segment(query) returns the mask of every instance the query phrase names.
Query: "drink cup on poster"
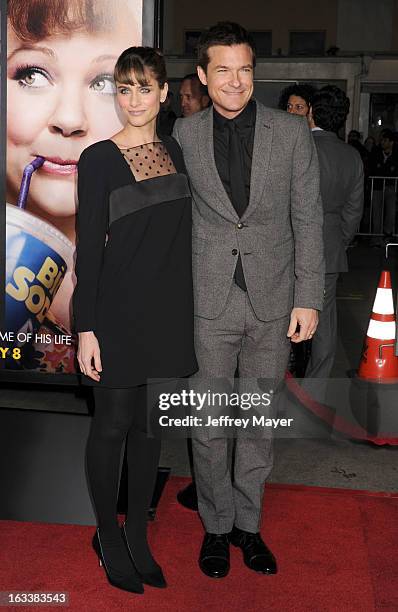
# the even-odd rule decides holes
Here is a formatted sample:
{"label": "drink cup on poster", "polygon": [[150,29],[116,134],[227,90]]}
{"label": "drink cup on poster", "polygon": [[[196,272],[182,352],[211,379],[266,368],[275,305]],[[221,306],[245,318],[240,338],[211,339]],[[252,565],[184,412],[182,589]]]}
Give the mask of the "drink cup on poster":
{"label": "drink cup on poster", "polygon": [[6,211],[6,238],[5,331],[14,332],[15,338],[19,332],[33,332],[40,327],[60,286],[68,268],[72,265],[73,245],[66,237],[53,226],[22,209],[12,205],[7,204]]}

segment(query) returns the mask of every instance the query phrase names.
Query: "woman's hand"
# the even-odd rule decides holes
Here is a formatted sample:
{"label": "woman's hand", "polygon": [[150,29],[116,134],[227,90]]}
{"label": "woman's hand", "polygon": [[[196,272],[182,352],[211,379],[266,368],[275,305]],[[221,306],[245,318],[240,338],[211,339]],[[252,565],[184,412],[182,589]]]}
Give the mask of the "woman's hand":
{"label": "woman's hand", "polygon": [[[99,383],[100,379],[100,372],[102,372],[102,368],[100,356],[100,350],[97,338],[92,330],[78,333],[79,339],[77,357],[81,372]],[[92,366],[94,361],[94,367]]]}

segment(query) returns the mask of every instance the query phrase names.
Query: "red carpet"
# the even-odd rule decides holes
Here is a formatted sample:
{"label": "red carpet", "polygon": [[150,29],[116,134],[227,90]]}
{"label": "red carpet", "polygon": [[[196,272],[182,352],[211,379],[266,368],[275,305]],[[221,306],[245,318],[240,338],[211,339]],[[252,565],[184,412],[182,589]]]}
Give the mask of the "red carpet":
{"label": "red carpet", "polygon": [[[72,612],[151,611],[173,612],[232,611],[259,612],[264,610],[277,612],[398,612],[398,496],[336,489],[311,488],[285,485],[267,486],[263,536],[278,558],[280,572],[275,576],[256,575],[243,565],[240,551],[232,549],[230,575],[221,581],[213,580],[202,575],[196,566],[202,531],[197,515],[180,507],[174,496],[187,479],[173,478],[168,484],[162,499],[156,522],[151,525],[151,537],[157,558],[164,568],[170,586],[165,591],[147,587],[144,595],[129,595],[109,586],[90,546],[94,527],[0,521],[0,590],[47,591],[69,591],[70,605],[64,609]],[[7,610],[55,610],[53,606],[27,607],[7,608]]]}

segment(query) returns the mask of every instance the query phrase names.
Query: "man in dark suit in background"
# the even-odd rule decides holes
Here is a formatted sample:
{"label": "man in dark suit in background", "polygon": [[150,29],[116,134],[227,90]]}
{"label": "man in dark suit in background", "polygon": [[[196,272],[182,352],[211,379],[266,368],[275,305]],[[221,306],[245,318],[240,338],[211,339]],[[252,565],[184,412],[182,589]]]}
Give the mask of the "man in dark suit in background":
{"label": "man in dark suit in background", "polygon": [[184,76],[181,82],[179,92],[179,96],[182,115],[184,118],[192,115],[208,107],[210,103],[210,99],[208,95],[207,88],[201,83],[197,74],[195,73]]}
{"label": "man in dark suit in background", "polygon": [[[310,83],[303,82],[293,84],[283,89],[280,95],[278,106],[279,109],[286,111],[291,114],[295,114],[306,118],[309,125],[310,123],[310,111],[313,97],[317,89]],[[291,343],[291,349],[288,370],[296,376],[300,378],[304,376],[305,371],[308,361],[311,349],[311,341],[307,341],[300,343]]]}
{"label": "man in dark suit in background", "polygon": [[363,167],[360,155],[355,149],[338,138],[337,132],[345,124],[351,102],[342,90],[334,86],[326,86],[314,94],[310,116],[310,124],[319,159],[321,194],[324,212],[325,278],[325,295],[323,309],[320,314],[317,332],[313,337],[311,355],[305,374],[306,378],[328,379],[333,365],[337,334],[336,286],[339,273],[348,270],[346,250],[359,226],[363,211],[363,192],[364,188]]}

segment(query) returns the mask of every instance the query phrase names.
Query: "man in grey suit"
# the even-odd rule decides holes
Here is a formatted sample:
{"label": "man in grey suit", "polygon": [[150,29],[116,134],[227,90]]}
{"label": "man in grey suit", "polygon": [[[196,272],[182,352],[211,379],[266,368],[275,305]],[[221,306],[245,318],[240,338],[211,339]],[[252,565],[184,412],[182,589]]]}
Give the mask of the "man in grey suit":
{"label": "man in grey suit", "polygon": [[318,399],[323,399],[324,389],[333,365],[337,335],[336,286],[339,273],[348,270],[346,250],[359,226],[363,211],[364,195],[364,181],[363,164],[358,151],[338,138],[337,131],[344,126],[350,107],[350,101],[344,92],[336,86],[326,86],[318,91],[313,98],[310,114],[310,124],[319,159],[321,193],[324,213],[325,277],[325,294],[323,310],[320,316],[317,332],[312,341],[311,355],[305,373],[306,379],[323,379],[313,382],[313,391],[317,392]]}
{"label": "man in grey suit", "polygon": [[[238,24],[223,21],[202,34],[198,48],[198,76],[207,87],[214,106],[175,123],[174,135],[182,147],[193,196],[193,269],[195,308],[195,344],[199,367],[199,377],[205,381],[232,380],[238,365],[240,392],[252,379],[281,381],[287,366],[290,342],[306,340],[314,334],[323,300],[324,271],[322,232],[323,217],[319,189],[319,171],[315,148],[305,119],[267,108],[252,98],[255,51],[249,34]],[[199,512],[206,531],[199,558],[200,569],[210,577],[223,577],[229,572],[229,542],[241,547],[246,566],[259,573],[277,573],[276,560],[259,535],[264,484],[272,468],[272,442],[269,437],[236,435],[233,481],[230,473],[226,438],[198,427],[193,433],[194,467],[198,492]]]}

